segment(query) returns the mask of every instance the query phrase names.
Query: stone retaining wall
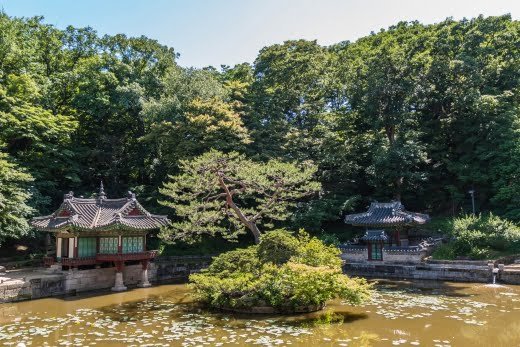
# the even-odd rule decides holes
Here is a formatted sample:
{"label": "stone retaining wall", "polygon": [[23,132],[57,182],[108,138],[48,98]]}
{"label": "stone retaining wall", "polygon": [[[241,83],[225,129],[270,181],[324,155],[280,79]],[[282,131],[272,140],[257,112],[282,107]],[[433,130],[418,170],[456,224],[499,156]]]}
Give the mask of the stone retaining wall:
{"label": "stone retaining wall", "polygon": [[[19,274],[17,278],[8,278],[0,276],[0,302],[7,302],[41,298],[95,290],[109,289],[114,285],[115,275],[115,268],[101,268],[98,269],[62,271],[51,273],[47,270],[40,269]],[[491,283],[492,278],[492,266],[486,265],[482,262],[424,262],[416,264],[392,264],[381,262],[374,262],[360,261],[358,262],[349,262],[344,265],[344,271],[347,275],[377,278],[430,280]],[[150,282],[157,282],[187,277],[190,273],[199,271],[201,267],[207,266],[208,259],[196,261],[196,258],[187,259],[177,258],[158,259],[149,265],[148,274]],[[510,284],[520,284],[520,268],[501,265],[497,278],[499,283]],[[124,268],[124,284],[130,287],[137,285],[141,279],[141,265],[129,265]]]}
{"label": "stone retaining wall", "polygon": [[[103,268],[79,270],[75,269],[66,271],[41,268],[19,272],[8,273],[0,276],[0,302],[8,302],[42,298],[45,297],[66,295],[90,291],[109,289],[114,286],[116,267]],[[150,263],[148,269],[148,277],[150,282],[159,282],[182,278],[186,278],[190,273],[197,272],[208,264],[211,257],[172,257],[168,258],[159,258],[154,262]],[[134,287],[142,281],[142,266],[138,265],[128,265],[124,267],[123,272],[124,284],[129,287]]]}
{"label": "stone retaining wall", "polygon": [[[111,288],[114,284],[116,268],[113,267],[109,268],[105,268],[82,270],[77,270],[67,271],[64,280],[64,288],[65,294],[71,294],[88,291],[106,289]],[[137,285],[141,281],[142,265],[130,265],[123,268],[123,276],[125,285],[132,287]],[[156,267],[154,263],[150,263],[148,270],[148,277],[150,281],[155,281],[156,275]]]}
{"label": "stone retaining wall", "polygon": [[512,284],[516,284],[520,285],[520,269],[507,269],[507,268],[503,270],[505,271],[500,272],[498,277],[498,281],[502,283]]}
{"label": "stone retaining wall", "polygon": [[400,252],[391,250],[387,250],[383,248],[383,263],[420,263],[426,255],[426,251],[408,252]]}
{"label": "stone retaining wall", "polygon": [[[382,264],[392,264],[396,263],[407,264],[418,264],[425,258],[427,254],[427,250],[412,251],[388,249],[383,248],[383,260],[379,261],[373,261]],[[343,248],[342,251],[341,258],[346,261],[350,263],[357,263],[368,262],[368,251],[366,247],[364,248]]]}
{"label": "stone retaining wall", "polygon": [[[404,264],[388,264],[372,262],[364,262],[362,263],[348,263],[344,265],[344,272],[349,275],[373,278],[387,278],[396,279],[452,281],[459,282],[470,282],[491,283],[493,274],[490,266],[478,265],[458,264],[454,262],[450,264],[432,264],[428,263],[412,264],[408,265]],[[498,273],[497,280],[499,283],[510,284],[520,284],[520,269],[514,270],[505,268]]]}
{"label": "stone retaining wall", "polygon": [[0,283],[0,302],[7,302],[41,298],[56,295],[60,295],[65,293],[65,276],[61,275],[55,275],[51,276],[44,276],[27,279],[18,279],[11,281]]}
{"label": "stone retaining wall", "polygon": [[357,248],[348,249],[348,251],[342,250],[341,258],[346,261],[349,262],[362,262],[366,260],[368,256],[368,251],[366,247],[362,248],[359,247]]}

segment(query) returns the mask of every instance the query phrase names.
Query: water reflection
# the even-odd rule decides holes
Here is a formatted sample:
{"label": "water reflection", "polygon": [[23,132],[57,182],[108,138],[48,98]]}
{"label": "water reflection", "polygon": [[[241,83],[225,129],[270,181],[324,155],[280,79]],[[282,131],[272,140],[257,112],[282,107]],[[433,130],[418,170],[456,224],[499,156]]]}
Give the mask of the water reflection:
{"label": "water reflection", "polygon": [[285,345],[304,346],[372,346],[415,345],[438,346],[520,346],[520,288],[515,286],[489,287],[478,284],[463,284],[424,282],[402,282],[379,281],[373,300],[363,306],[353,307],[339,301],[329,304],[324,311],[301,315],[286,316],[272,315],[239,315],[205,310],[193,302],[185,285],[166,285],[122,293],[42,300],[0,305],[0,345],[15,346],[21,342],[28,346],[195,346],[252,345],[275,346]]}

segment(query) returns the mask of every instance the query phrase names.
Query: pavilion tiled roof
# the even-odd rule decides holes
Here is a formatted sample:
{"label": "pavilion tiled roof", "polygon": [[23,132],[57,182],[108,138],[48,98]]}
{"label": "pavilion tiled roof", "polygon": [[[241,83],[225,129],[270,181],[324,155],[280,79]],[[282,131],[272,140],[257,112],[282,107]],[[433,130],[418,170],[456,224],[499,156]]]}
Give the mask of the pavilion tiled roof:
{"label": "pavilion tiled roof", "polygon": [[364,236],[360,238],[365,241],[387,241],[388,237],[384,230],[367,230],[364,235]]}
{"label": "pavilion tiled roof", "polygon": [[423,224],[429,221],[430,217],[426,214],[412,212],[406,211],[404,207],[399,201],[394,202],[384,203],[372,202],[367,212],[347,215],[344,220],[344,222],[355,226],[376,227],[409,226]]}
{"label": "pavilion tiled roof", "polygon": [[143,208],[136,199],[134,194],[130,192],[126,198],[114,199],[108,199],[104,193],[102,185],[97,198],[87,199],[74,197],[72,192],[65,194],[63,202],[58,210],[51,215],[33,218],[30,222],[33,227],[39,230],[48,231],[74,230],[83,231],[110,230],[148,230],[155,229],[168,224],[168,218],[165,216],[151,214]]}

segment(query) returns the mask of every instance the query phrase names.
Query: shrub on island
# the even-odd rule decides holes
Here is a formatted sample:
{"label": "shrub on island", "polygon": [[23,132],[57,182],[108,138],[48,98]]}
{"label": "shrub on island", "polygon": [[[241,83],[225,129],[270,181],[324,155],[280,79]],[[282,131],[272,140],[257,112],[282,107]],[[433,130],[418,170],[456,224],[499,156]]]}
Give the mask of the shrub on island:
{"label": "shrub on island", "polygon": [[211,265],[200,273],[190,275],[190,285],[199,301],[211,307],[239,312],[266,313],[287,313],[316,311],[322,308],[329,299],[341,298],[352,304],[358,304],[369,298],[371,293],[371,286],[365,279],[350,278],[342,273],[340,252],[335,246],[328,246],[318,239],[300,231],[295,237],[285,230],[277,230],[264,235],[259,244],[247,248],[230,251],[215,257]]}

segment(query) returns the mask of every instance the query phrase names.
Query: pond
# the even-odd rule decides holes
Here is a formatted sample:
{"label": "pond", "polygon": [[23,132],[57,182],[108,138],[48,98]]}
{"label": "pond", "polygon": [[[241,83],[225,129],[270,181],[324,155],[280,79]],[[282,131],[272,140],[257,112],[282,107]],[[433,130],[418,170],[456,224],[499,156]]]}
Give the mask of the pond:
{"label": "pond", "polygon": [[163,285],[145,289],[135,289],[124,293],[44,299],[10,304],[0,304],[0,345],[15,346],[218,346],[232,345],[285,346],[497,346],[520,346],[520,286],[493,286],[478,284],[390,281],[380,281],[372,301],[361,306],[354,307],[339,301],[331,302],[324,311],[287,317],[279,316],[234,315],[204,310],[193,303],[186,285],[181,284]]}

